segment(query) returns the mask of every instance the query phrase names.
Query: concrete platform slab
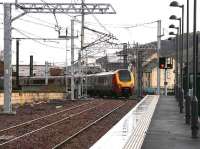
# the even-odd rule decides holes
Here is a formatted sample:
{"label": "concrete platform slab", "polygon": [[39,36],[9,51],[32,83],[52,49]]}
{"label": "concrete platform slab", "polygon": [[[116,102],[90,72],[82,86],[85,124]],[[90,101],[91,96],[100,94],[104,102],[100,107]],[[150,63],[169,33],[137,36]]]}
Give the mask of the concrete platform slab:
{"label": "concrete platform slab", "polygon": [[186,125],[185,122],[185,114],[183,113],[179,113],[179,109],[178,104],[175,98],[171,96],[161,96],[159,100],[155,111],[149,128],[146,134],[146,136],[144,142],[142,146],[142,149],[199,149],[200,147],[200,138],[196,139],[192,139],[191,136],[191,132],[190,125]]}
{"label": "concrete platform slab", "polygon": [[159,96],[155,95],[148,95],[143,99],[128,113],[112,128],[101,138],[89,149],[111,149],[109,148],[118,149],[132,149],[132,147],[141,147],[142,144],[145,136],[145,132],[147,131],[149,125],[158,100]]}

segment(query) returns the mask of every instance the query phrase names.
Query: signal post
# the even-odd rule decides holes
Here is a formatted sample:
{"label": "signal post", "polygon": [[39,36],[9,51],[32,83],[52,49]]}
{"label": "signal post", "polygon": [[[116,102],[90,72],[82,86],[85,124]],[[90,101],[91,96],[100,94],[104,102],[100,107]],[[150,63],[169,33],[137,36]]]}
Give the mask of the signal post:
{"label": "signal post", "polygon": [[173,67],[173,62],[172,58],[162,57],[160,57],[159,60],[159,69],[164,69],[165,73],[164,74],[164,95],[167,96],[167,91],[168,93],[167,88],[167,83],[168,85],[167,78],[167,69],[172,69]]}

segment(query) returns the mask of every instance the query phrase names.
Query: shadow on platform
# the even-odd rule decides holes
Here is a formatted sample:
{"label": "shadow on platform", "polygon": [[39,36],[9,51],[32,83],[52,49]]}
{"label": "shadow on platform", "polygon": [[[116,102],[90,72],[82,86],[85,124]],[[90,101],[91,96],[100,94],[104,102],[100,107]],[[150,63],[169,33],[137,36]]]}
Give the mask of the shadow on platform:
{"label": "shadow on platform", "polygon": [[191,136],[191,126],[185,124],[185,114],[183,113],[179,113],[179,110],[178,103],[174,97],[175,96],[170,96],[164,97],[166,96],[161,96],[159,100],[147,133],[144,141],[142,147],[142,149],[199,149],[200,147],[200,134],[198,139],[192,139]]}

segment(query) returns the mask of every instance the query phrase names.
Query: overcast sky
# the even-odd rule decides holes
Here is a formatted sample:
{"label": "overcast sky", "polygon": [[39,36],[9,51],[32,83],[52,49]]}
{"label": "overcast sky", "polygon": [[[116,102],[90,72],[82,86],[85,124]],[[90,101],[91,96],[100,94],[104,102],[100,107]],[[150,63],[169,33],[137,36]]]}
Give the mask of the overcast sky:
{"label": "overcast sky", "polygon": [[[168,29],[168,26],[172,23],[178,25],[178,21],[169,21],[169,15],[176,14],[177,16],[181,16],[181,9],[177,8],[170,8],[169,5],[172,0],[85,0],[85,2],[100,3],[109,3],[113,6],[117,13],[118,14],[89,15],[85,17],[85,21],[87,26],[96,30],[107,33],[109,32],[116,36],[119,40],[115,42],[121,43],[125,42],[134,43],[132,42],[146,43],[157,40],[157,23],[148,24],[141,26],[139,25],[146,23],[152,22],[161,19],[162,21],[162,26],[165,35],[162,39],[168,39],[168,32],[173,30]],[[28,64],[30,55],[34,55],[34,64],[43,64],[47,61],[52,62],[59,64],[63,64],[65,60],[66,41],[57,41],[51,42],[24,40],[20,40],[20,64]],[[24,35],[31,37],[58,38],[58,35],[55,29],[56,22],[53,14],[29,14],[24,16],[12,23],[12,27],[14,27],[12,33],[12,37],[25,37]],[[70,21],[71,17],[67,15],[61,15],[57,14],[56,17],[58,21],[58,25],[62,27],[63,29],[67,27],[70,32]],[[0,50],[3,50],[3,8],[1,4],[0,9]],[[91,32],[87,31],[85,33],[85,43],[89,43],[97,39],[97,35]],[[59,2],[78,3],[81,1],[79,0],[32,0],[32,2]],[[190,0],[190,32],[192,32],[193,27],[193,2],[194,1]],[[13,40],[12,52],[13,54],[13,64],[15,64],[15,40]],[[78,47],[80,49],[80,38],[76,40],[76,49],[75,53],[77,58]],[[78,35],[80,36],[80,23],[76,22],[75,29]],[[15,10],[13,6],[12,16],[14,16],[22,12],[19,10]],[[0,0],[0,2],[14,2],[14,0]],[[179,4],[186,4],[186,0],[179,0]],[[197,24],[197,30],[200,29],[200,22],[198,19]],[[30,2],[30,0],[18,0],[18,2]],[[198,15],[200,11],[200,3],[198,3]],[[70,41],[68,41],[68,48],[70,51]],[[68,51],[68,60],[70,60],[70,54]],[[138,27],[126,28],[132,26],[136,26]],[[107,53],[113,52],[111,49]],[[80,20],[80,17],[75,17],[79,20]],[[65,30],[62,30],[63,35]],[[186,13],[186,7],[185,9],[185,15]]]}

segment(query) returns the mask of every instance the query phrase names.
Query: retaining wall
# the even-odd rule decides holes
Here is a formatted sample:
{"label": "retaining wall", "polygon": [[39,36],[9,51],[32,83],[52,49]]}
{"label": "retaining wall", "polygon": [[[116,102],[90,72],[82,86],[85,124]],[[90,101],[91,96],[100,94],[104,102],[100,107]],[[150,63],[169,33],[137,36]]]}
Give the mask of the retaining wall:
{"label": "retaining wall", "polygon": [[[12,104],[21,104],[40,101],[45,101],[55,99],[64,99],[65,97],[65,93],[12,93]],[[4,93],[0,93],[0,105],[3,105],[4,101]]]}

